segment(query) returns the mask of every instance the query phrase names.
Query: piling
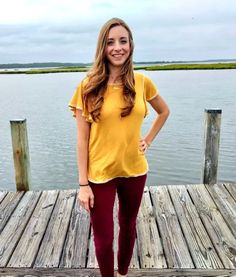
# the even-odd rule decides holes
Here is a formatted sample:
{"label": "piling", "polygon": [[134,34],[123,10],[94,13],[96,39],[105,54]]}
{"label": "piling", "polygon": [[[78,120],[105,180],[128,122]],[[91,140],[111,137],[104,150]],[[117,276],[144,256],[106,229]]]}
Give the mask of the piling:
{"label": "piling", "polygon": [[220,134],[221,118],[222,110],[218,109],[205,109],[204,129],[203,152],[203,163],[202,170],[201,183],[206,184],[213,184],[217,183],[217,178],[218,162],[219,152]]}
{"label": "piling", "polygon": [[30,181],[31,177],[30,170],[30,163],[29,152],[28,139],[27,132],[26,119],[19,119],[10,121],[11,129],[12,142],[13,152],[14,165],[15,169],[15,173],[16,187],[17,191],[28,191],[30,188]]}

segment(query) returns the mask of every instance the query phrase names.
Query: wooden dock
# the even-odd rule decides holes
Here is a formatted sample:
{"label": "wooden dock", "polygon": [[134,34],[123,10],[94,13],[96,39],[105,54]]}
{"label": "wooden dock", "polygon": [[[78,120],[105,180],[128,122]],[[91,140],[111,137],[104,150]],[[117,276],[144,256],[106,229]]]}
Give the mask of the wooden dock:
{"label": "wooden dock", "polygon": [[[224,184],[206,185],[199,184],[195,185],[158,186],[146,187],[137,221],[137,237],[128,277],[129,276],[236,276],[236,184]],[[89,216],[87,212],[79,207],[76,201],[76,190],[49,191],[6,192],[0,191],[0,276],[100,276],[94,251],[93,234],[91,230]],[[118,225],[116,213],[114,213],[115,229],[115,238],[118,233]],[[116,254],[117,250],[117,238],[114,243],[115,264],[117,268]],[[115,210],[118,205],[116,201]]]}

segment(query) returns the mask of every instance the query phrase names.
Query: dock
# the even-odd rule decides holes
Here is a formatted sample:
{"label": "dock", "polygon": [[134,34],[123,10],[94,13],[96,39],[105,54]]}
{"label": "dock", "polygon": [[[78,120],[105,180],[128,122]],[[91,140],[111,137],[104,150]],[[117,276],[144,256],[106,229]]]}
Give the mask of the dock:
{"label": "dock", "polygon": [[[134,251],[128,276],[221,276],[236,276],[236,184],[216,184],[212,185],[196,184],[188,185],[169,185],[145,187],[142,201],[137,220],[137,234]],[[45,191],[20,191],[14,192],[0,191],[0,276],[96,276],[100,276],[94,249],[93,234],[91,227],[89,214],[79,206],[76,197],[78,190],[49,190]],[[116,199],[114,210],[115,237],[114,246],[115,267],[117,268],[117,238],[119,230],[117,215],[118,203]]]}

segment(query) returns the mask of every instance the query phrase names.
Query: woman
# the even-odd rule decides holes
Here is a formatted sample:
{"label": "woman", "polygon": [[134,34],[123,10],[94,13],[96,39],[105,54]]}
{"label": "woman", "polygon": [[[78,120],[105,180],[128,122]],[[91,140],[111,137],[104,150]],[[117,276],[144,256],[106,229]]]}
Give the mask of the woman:
{"label": "woman", "polygon": [[[119,211],[118,216],[120,228],[118,242],[118,269],[117,276],[126,276],[132,255],[136,233],[136,220],[145,184],[148,165],[144,154],[165,122],[169,114],[169,108],[150,79],[139,73],[133,71],[132,59],[134,46],[132,34],[126,23],[122,19],[112,18],[102,27],[98,40],[95,61],[88,75],[79,85],[69,104],[77,121],[77,153],[79,173],[79,181],[80,187],[78,195],[78,200],[81,206],[89,212],[94,235],[95,251],[102,277],[114,277],[113,228],[113,209],[116,192],[119,200]],[[148,133],[141,139],[140,132],[142,122],[148,111],[147,100],[158,114]]]}

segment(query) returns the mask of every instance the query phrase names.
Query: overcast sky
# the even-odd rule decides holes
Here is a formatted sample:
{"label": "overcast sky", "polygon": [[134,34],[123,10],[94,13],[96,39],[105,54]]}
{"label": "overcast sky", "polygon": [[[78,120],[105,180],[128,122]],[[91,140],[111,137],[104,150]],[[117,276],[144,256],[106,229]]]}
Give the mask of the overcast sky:
{"label": "overcast sky", "polygon": [[236,58],[236,0],[230,0],[117,0],[31,0],[0,0],[0,63],[55,62],[93,62],[98,33],[102,25],[112,17],[119,17],[125,20],[132,29],[135,43],[134,61],[182,60],[192,60]]}

